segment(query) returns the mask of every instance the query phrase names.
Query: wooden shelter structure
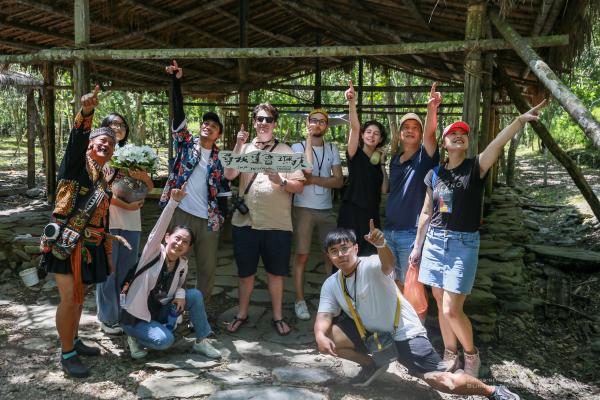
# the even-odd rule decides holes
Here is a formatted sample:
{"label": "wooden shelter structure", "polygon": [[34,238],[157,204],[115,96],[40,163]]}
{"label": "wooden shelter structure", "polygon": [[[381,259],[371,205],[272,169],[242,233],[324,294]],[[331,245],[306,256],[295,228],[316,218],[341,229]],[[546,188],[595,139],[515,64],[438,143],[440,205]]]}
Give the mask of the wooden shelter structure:
{"label": "wooden shelter structure", "polygon": [[[321,86],[321,71],[332,68],[349,67],[358,60],[437,80],[452,89],[461,84],[465,93],[462,116],[472,127],[472,140],[482,148],[493,138],[498,125],[492,104],[501,86],[499,71],[524,94],[537,99],[551,92],[599,148],[600,144],[600,125],[554,73],[568,72],[573,60],[591,40],[592,24],[599,14],[600,4],[592,0],[414,0],[204,0],[0,0],[0,64],[15,63],[39,66],[44,72],[44,100],[47,147],[48,194],[52,197],[55,183],[54,130],[53,112],[56,68],[72,69],[75,99],[88,90],[91,83],[100,83],[105,89],[135,91],[168,91],[168,77],[161,71],[170,58],[186,59],[186,93],[216,99],[235,94],[239,96],[239,115],[242,122],[248,119],[248,93],[253,90],[274,88],[282,90],[299,88],[285,82],[303,74],[315,74],[315,86],[304,88],[314,91],[314,105],[321,104],[321,90],[340,90]],[[388,86],[367,88],[372,91],[394,91],[403,89]],[[600,220],[600,204],[594,195],[595,203],[592,207]],[[359,97],[363,80],[359,77]]]}

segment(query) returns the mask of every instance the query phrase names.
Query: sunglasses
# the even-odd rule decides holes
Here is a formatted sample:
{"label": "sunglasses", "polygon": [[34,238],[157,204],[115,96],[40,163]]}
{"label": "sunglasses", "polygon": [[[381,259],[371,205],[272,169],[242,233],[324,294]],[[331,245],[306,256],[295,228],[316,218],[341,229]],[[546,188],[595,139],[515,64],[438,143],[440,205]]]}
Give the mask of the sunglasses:
{"label": "sunglasses", "polygon": [[123,123],[115,122],[111,122],[110,125],[110,127],[114,127],[118,129],[126,129],[127,127],[127,125]]}
{"label": "sunglasses", "polygon": [[263,123],[261,122],[271,123],[275,121],[274,117],[257,116],[256,119],[257,121]]}

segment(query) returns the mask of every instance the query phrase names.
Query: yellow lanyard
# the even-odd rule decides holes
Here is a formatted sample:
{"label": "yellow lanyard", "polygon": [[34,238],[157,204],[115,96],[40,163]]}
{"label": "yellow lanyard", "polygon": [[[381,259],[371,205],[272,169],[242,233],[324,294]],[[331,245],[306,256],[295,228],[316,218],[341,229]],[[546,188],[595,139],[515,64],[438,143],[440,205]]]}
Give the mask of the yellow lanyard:
{"label": "yellow lanyard", "polygon": [[[342,289],[344,296],[353,318],[359,333],[364,342],[366,338],[366,331],[358,314],[353,305],[345,284],[345,280],[341,270],[339,272],[339,278]],[[399,290],[396,286],[397,303],[394,320],[394,333],[395,333],[399,324],[400,312],[400,295]],[[355,286],[357,283],[355,280]]]}

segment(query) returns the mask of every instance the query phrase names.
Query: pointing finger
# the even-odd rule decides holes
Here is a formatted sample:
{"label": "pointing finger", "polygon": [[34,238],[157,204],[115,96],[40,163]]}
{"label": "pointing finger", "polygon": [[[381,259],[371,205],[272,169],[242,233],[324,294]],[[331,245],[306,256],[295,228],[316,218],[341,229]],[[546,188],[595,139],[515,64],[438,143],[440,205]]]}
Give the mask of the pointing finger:
{"label": "pointing finger", "polygon": [[242,122],[240,129],[240,131],[242,131],[243,133],[244,129],[244,125]]}
{"label": "pointing finger", "polygon": [[172,65],[176,68],[178,68],[178,64],[176,60],[173,59],[172,61]]}
{"label": "pointing finger", "polygon": [[437,82],[433,82],[433,83],[431,87],[430,93],[430,97],[433,97],[436,91],[437,86]]}
{"label": "pointing finger", "polygon": [[93,92],[93,97],[96,98],[97,98],[98,94],[100,91],[100,86],[98,85],[96,85]]}
{"label": "pointing finger", "polygon": [[350,89],[354,90],[352,80],[349,80],[348,83]]}
{"label": "pointing finger", "polygon": [[544,100],[534,107],[533,110],[537,111],[538,110],[544,106],[545,106],[547,101],[545,98]]}
{"label": "pointing finger", "polygon": [[370,233],[374,231],[375,227],[373,218],[372,220],[371,218],[369,223],[370,225]]}

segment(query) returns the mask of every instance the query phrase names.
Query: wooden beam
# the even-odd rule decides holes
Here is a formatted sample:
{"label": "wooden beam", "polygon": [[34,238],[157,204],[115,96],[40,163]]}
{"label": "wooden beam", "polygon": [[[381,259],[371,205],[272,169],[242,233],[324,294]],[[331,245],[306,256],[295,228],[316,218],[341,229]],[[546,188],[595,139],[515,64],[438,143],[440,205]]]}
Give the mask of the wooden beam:
{"label": "wooden beam", "polygon": [[[90,23],[89,0],[74,0],[74,38],[75,46],[79,48],[86,48],[90,42]],[[89,63],[83,60],[75,60],[73,67],[72,82],[74,89],[74,108],[75,114],[80,107],[80,100],[83,95],[89,92]]]}
{"label": "wooden beam", "polygon": [[32,188],[36,186],[35,177],[36,177],[35,170],[35,140],[36,136],[35,123],[35,117],[34,112],[36,114],[34,90],[28,90],[26,97],[27,123],[27,184],[28,188]]}
{"label": "wooden beam", "polygon": [[[387,55],[403,55],[450,52],[503,50],[512,48],[509,43],[500,39],[485,39],[479,40],[407,43],[386,45],[346,46],[250,48],[175,48],[165,49],[161,48],[147,49],[48,49],[29,54],[0,55],[0,63],[31,63],[47,61],[86,60],[120,60],[127,59],[131,60],[148,59],[169,60],[174,58],[179,59],[195,59],[199,58],[214,59],[249,58],[296,58],[368,56]],[[553,35],[525,39],[525,43],[535,47],[563,46],[568,43],[568,35]]]}
{"label": "wooden beam", "polygon": [[[55,198],[56,182],[56,159],[55,136],[55,93],[53,89],[45,89],[43,99],[44,108],[46,148],[47,153],[46,164],[47,194],[47,198],[49,203],[53,202]],[[54,66],[50,63],[46,63],[43,68],[44,86],[48,88],[54,86],[55,77]]]}
{"label": "wooden beam", "polygon": [[490,16],[491,21],[505,39],[511,44],[518,55],[531,69],[541,82],[552,94],[580,127],[597,148],[600,148],[600,124],[575,94],[572,93],[567,86],[562,83],[558,77],[540,57],[510,25],[494,11]]}
{"label": "wooden beam", "polygon": [[[468,152],[468,157],[473,157],[478,151],[480,115],[481,83],[482,66],[481,51],[476,48],[466,53],[464,68],[465,73],[464,80],[464,102],[462,119],[469,124],[470,128],[469,137],[470,144]],[[465,38],[468,40],[477,40],[484,37],[484,24],[486,7],[483,2],[469,4],[465,32]]]}
{"label": "wooden beam", "polygon": [[187,19],[208,11],[222,6],[232,2],[234,0],[214,0],[207,3],[199,5],[192,9],[185,12],[176,14],[155,24],[151,24],[146,28],[136,31],[131,32],[121,37],[100,43],[99,46],[104,47],[114,45],[114,44],[125,43],[129,40],[137,37],[141,37],[145,38],[145,35],[160,30],[170,28],[176,24],[181,22]]}
{"label": "wooden beam", "polygon": [[[238,59],[239,69],[239,78],[240,88],[238,98],[239,96],[239,114],[240,124],[243,124],[246,129],[248,129],[248,107],[249,93],[247,89],[242,89],[242,86],[245,85],[248,79],[248,60],[244,59]],[[248,24],[249,0],[239,0],[239,28],[240,48],[248,48]]]}
{"label": "wooden beam", "polygon": [[[544,145],[567,171],[589,205],[597,219],[600,220],[600,202],[592,189],[586,180],[584,175],[576,163],[563,151],[547,129],[541,122],[532,122],[531,125],[542,141]],[[511,99],[520,113],[526,113],[531,107],[525,100],[516,86],[501,67],[499,73],[500,82],[506,89]]]}

